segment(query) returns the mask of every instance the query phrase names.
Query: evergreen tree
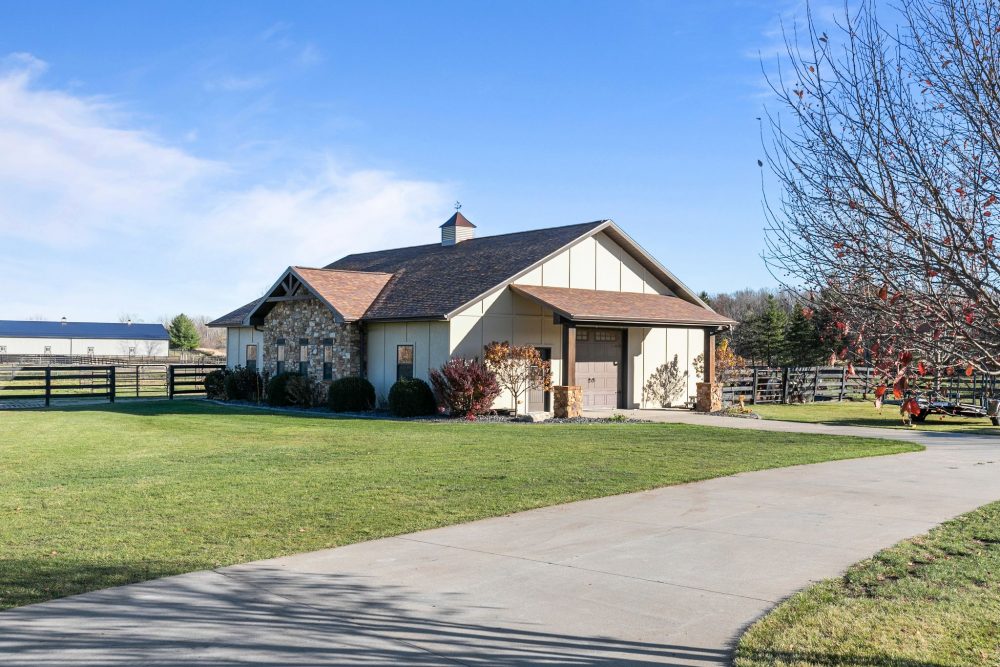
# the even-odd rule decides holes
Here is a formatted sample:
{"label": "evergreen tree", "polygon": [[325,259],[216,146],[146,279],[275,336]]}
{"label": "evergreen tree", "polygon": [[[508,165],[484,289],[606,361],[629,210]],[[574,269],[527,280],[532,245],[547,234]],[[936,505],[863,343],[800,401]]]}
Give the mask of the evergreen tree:
{"label": "evergreen tree", "polygon": [[765,304],[765,308],[756,322],[757,334],[757,341],[761,356],[769,366],[783,365],[786,361],[786,349],[785,332],[788,321],[787,315],[773,295],[768,295]]}
{"label": "evergreen tree", "polygon": [[168,327],[168,331],[170,339],[170,347],[185,350],[191,350],[197,348],[200,344],[200,337],[196,328],[192,320],[182,313],[172,319]]}
{"label": "evergreen tree", "polygon": [[807,315],[806,311],[801,304],[796,304],[788,323],[786,337],[788,361],[793,365],[800,366],[810,366],[822,363],[825,357],[820,341],[819,332],[813,319]]}

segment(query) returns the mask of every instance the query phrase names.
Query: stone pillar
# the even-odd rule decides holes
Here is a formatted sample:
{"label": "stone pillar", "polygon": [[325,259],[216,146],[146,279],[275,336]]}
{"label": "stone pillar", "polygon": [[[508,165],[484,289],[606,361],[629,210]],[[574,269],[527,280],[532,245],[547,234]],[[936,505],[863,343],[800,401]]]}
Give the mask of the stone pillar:
{"label": "stone pillar", "polygon": [[582,412],[582,387],[578,386],[570,386],[561,385],[552,387],[553,393],[553,413],[555,418],[573,418],[581,416]]}
{"label": "stone pillar", "polygon": [[722,385],[715,382],[699,382],[696,384],[697,390],[697,395],[695,409],[698,412],[713,412],[722,409]]}

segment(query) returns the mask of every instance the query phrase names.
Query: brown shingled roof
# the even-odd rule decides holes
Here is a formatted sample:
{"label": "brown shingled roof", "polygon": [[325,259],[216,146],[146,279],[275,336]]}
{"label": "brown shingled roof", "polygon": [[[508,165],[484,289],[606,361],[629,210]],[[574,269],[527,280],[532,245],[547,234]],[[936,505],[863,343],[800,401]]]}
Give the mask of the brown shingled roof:
{"label": "brown shingled roof", "polygon": [[325,301],[342,316],[345,321],[355,321],[360,319],[392,277],[390,273],[292,267],[293,271],[320,298]]}
{"label": "brown shingled roof", "polygon": [[256,300],[247,304],[208,323],[207,326],[212,327],[237,327],[242,326],[246,317],[258,304],[260,300]]}
{"label": "brown shingled roof", "polygon": [[538,286],[515,284],[510,287],[515,292],[542,304],[568,319],[578,322],[607,322],[660,325],[669,324],[700,325],[732,325],[734,321],[710,310],[677,297],[664,295]]}

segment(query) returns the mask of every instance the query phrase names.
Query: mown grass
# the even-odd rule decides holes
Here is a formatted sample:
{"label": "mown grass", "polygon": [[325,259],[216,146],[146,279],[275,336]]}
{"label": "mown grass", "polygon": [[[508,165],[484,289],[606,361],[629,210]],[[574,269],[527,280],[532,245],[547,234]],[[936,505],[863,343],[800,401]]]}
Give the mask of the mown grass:
{"label": "mown grass", "polygon": [[924,536],[908,540],[852,567],[844,577],[820,583],[788,600],[755,625],[740,639],[735,663],[737,667],[833,667],[983,667],[1000,665],[1000,503],[994,503],[947,522]]}
{"label": "mown grass", "polygon": [[[855,401],[853,402],[823,402],[785,405],[773,404],[751,406],[762,418],[775,420],[857,426],[910,429],[901,422],[898,405],[885,405],[880,412],[875,409],[873,401]],[[994,427],[988,418],[976,419],[930,415],[923,423],[915,423],[913,429],[937,432],[954,432],[986,434],[1000,436],[1000,427]]]}
{"label": "mown grass", "polygon": [[184,572],[344,544],[575,500],[652,488],[752,470],[846,458],[912,451],[919,447],[899,442],[656,424],[565,425],[498,424],[443,424],[320,418],[223,407],[199,401],[160,401],[94,408],[0,412],[0,608],[22,605],[99,588]]}

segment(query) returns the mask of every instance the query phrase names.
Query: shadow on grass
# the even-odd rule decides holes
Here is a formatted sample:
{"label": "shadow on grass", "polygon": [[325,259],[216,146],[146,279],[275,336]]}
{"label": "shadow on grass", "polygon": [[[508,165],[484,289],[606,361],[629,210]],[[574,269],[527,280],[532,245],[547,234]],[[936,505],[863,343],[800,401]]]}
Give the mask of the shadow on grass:
{"label": "shadow on grass", "polygon": [[99,591],[49,603],[0,612],[0,651],[6,667],[31,664],[133,664],[182,665],[196,662],[215,665],[264,664],[438,665],[443,664],[604,666],[632,664],[691,665],[727,665],[731,656],[729,650],[656,642],[623,640],[606,636],[545,631],[514,609],[482,605],[460,593],[425,593],[394,585],[376,585],[362,576],[296,573],[278,568],[244,567],[207,571],[126,587]]}

